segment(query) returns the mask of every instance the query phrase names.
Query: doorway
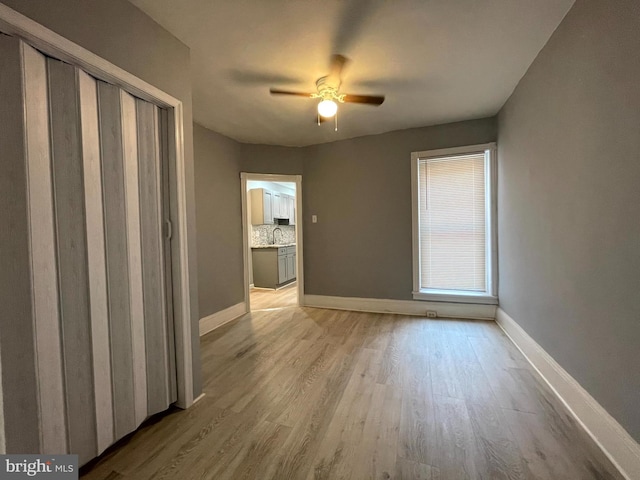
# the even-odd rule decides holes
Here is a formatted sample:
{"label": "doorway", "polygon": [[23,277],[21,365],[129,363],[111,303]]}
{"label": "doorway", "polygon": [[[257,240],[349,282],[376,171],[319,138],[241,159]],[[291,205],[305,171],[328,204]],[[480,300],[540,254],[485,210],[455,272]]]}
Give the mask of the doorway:
{"label": "doorway", "polygon": [[243,231],[245,299],[248,311],[268,310],[301,306],[303,297],[302,220],[301,175],[282,175],[241,173]]}

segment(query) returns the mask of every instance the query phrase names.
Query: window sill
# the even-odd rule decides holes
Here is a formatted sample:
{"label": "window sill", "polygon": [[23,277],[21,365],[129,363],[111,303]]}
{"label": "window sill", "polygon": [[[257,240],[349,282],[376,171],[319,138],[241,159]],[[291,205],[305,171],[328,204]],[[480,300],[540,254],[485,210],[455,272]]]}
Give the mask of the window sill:
{"label": "window sill", "polygon": [[423,290],[411,292],[415,300],[442,302],[476,304],[493,305],[498,305],[498,299],[496,296],[488,295],[484,293],[456,291],[438,290]]}

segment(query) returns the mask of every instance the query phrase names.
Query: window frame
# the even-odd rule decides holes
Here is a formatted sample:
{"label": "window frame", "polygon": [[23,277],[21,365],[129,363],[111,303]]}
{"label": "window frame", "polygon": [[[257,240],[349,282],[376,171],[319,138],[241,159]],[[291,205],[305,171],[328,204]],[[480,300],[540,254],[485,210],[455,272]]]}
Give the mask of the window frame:
{"label": "window frame", "polygon": [[[442,149],[412,152],[411,157],[411,193],[412,215],[412,247],[413,287],[412,294],[414,299],[428,301],[498,305],[497,292],[498,278],[497,239],[497,146],[495,142],[489,143]],[[419,226],[419,161],[432,158],[450,157],[489,152],[489,160],[485,165],[486,190],[485,197],[488,201],[489,207],[487,211],[487,237],[486,247],[487,288],[485,292],[472,292],[460,290],[420,289],[420,249]]]}

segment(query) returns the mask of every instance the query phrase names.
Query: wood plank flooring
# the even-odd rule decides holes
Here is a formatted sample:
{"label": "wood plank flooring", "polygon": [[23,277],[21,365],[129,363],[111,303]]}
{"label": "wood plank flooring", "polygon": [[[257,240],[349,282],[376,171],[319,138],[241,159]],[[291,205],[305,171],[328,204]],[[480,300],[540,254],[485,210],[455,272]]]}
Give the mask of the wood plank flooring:
{"label": "wood plank flooring", "polygon": [[124,444],[109,453],[81,478],[88,480],[205,479],[355,479],[622,479],[612,465],[562,406],[494,322],[439,320],[392,315],[297,308],[253,312],[202,337],[202,354],[205,397],[187,411],[176,411],[140,429]]}
{"label": "wood plank flooring", "polygon": [[297,283],[295,282],[277,290],[256,288],[252,288],[250,292],[251,310],[254,311],[268,309],[297,306],[298,302],[297,287]]}

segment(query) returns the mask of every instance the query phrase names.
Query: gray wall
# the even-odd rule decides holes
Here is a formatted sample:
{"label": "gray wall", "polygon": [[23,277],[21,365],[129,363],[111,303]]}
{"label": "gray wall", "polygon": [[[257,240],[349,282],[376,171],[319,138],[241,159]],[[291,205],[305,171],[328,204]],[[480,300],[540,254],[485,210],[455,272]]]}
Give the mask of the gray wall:
{"label": "gray wall", "polygon": [[[5,426],[4,415],[3,395],[2,378],[2,374],[1,361],[0,364],[0,454],[6,454]],[[1,351],[0,353],[0,359],[1,357]]]}
{"label": "gray wall", "polygon": [[198,270],[200,319],[244,301],[244,283],[240,172],[290,174],[302,174],[305,149],[300,148],[250,144],[242,144],[194,123],[195,179],[198,258]]}
{"label": "gray wall", "polygon": [[528,71],[499,115],[499,199],[500,303],[504,309],[626,428],[635,439],[640,441],[640,301],[640,82],[640,3],[635,0],[610,2],[578,0]]}
{"label": "gray wall", "polygon": [[[491,142],[496,140],[497,133],[495,117],[430,127],[402,130],[379,135],[362,137],[312,147],[312,154],[305,157],[303,184],[304,220],[305,292],[309,294],[408,300],[412,299],[412,279],[411,152]],[[318,224],[311,223],[311,214],[318,215]]]}
{"label": "gray wall", "polygon": [[201,318],[244,301],[241,208],[241,190],[239,161],[240,145],[233,140],[194,123],[195,179],[198,258],[199,305]]}
{"label": "gray wall", "polygon": [[303,174],[304,166],[304,160],[310,153],[313,147],[292,147],[252,144],[241,144],[240,159],[240,163],[241,171],[251,173],[267,173],[289,175],[294,175]]}
{"label": "gray wall", "polygon": [[[411,299],[412,279],[411,171],[410,166],[410,152],[496,141],[497,135],[496,117],[444,125],[404,130],[307,147],[288,147],[239,143],[199,126],[195,125],[196,179],[200,297],[201,318],[243,300],[241,212],[239,172],[290,174],[303,174],[303,218],[298,217],[298,226],[303,226],[304,244],[305,293],[309,294],[391,299]],[[226,199],[227,211],[221,213],[212,205],[220,198]],[[311,223],[311,214],[318,214],[318,224]]]}
{"label": "gray wall", "polygon": [[[412,284],[411,201],[410,197],[411,181],[410,152],[496,141],[497,134],[496,118],[490,118],[437,126],[404,130],[302,148],[247,144],[240,144],[240,170],[255,173],[303,174],[303,219],[297,223],[303,225],[304,243],[305,293],[310,294],[392,299],[411,299]],[[318,224],[311,223],[311,214],[318,214]],[[196,135],[196,146],[201,141]],[[237,229],[235,223],[228,228]],[[201,247],[200,255],[206,255]]]}
{"label": "gray wall", "polygon": [[195,205],[193,167],[193,141],[190,57],[188,48],[133,5],[125,0],[29,0],[2,0],[3,3],[155,86],[181,100],[184,107],[184,130],[187,191],[189,263],[190,267],[194,376],[194,394],[199,396],[201,389],[200,360],[198,330],[197,273],[195,223]]}

